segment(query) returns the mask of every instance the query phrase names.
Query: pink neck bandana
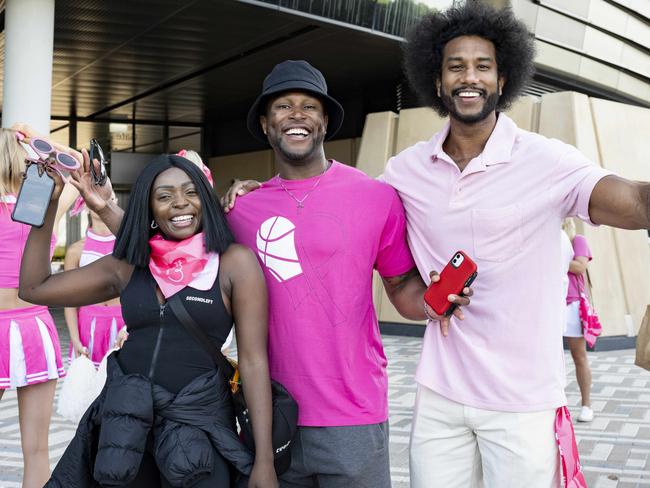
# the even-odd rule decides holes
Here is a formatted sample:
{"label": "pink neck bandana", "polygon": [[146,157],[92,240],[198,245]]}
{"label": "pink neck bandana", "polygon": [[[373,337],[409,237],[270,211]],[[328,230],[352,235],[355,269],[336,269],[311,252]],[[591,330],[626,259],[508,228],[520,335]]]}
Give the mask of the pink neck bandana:
{"label": "pink neck bandana", "polygon": [[151,250],[149,268],[165,299],[170,297],[191,283],[196,276],[201,272],[207,263],[209,256],[204,247],[204,236],[202,232],[182,241],[167,241],[159,234],[154,235],[149,241]]}

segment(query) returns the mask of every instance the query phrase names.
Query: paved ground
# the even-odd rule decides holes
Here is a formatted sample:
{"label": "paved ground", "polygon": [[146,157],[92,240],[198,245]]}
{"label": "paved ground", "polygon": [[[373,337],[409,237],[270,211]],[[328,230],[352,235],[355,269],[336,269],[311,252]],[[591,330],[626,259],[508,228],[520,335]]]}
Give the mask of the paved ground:
{"label": "paved ground", "polygon": [[[575,428],[581,457],[589,486],[593,488],[650,488],[650,373],[633,366],[633,350],[589,353],[594,375],[593,402],[596,418],[589,424],[577,424]],[[422,339],[391,336],[385,336],[384,341],[389,363],[390,391],[391,467],[394,488],[408,488],[408,441],[415,390],[413,378]],[[0,488],[19,487],[22,467],[15,391],[8,391],[0,403]],[[75,426],[55,415],[50,432],[51,459],[53,467],[73,435]],[[579,395],[570,358],[567,355],[568,379],[567,393],[572,416],[577,416]],[[67,351],[67,334],[61,330],[63,348]],[[57,323],[61,323],[60,314],[56,314]]]}

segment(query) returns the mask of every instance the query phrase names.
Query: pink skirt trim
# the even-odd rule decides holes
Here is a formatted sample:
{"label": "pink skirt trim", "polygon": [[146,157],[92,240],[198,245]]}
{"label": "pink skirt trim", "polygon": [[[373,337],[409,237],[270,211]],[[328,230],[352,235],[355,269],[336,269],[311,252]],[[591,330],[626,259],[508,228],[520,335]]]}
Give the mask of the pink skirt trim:
{"label": "pink skirt trim", "polygon": [[[78,324],[80,341],[89,351],[92,362],[98,367],[106,353],[112,348],[117,338],[118,333],[125,325],[121,313],[121,305],[110,306],[96,305],[84,306],[78,309]],[[71,345],[69,354],[69,358],[73,359],[75,355],[74,349]]]}
{"label": "pink skirt trim", "polygon": [[10,310],[0,310],[0,389],[4,389],[31,385],[63,377],[65,373],[62,362],[60,345],[57,331],[52,317],[46,307],[40,306],[33,306],[25,308]]}

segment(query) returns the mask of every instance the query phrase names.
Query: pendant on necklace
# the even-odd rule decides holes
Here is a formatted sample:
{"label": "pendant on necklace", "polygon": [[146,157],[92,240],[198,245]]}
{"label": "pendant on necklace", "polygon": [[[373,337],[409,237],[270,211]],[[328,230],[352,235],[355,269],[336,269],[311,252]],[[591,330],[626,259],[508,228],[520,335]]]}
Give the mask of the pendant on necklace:
{"label": "pendant on necklace", "polygon": [[303,206],[302,202],[298,202],[297,204],[297,208],[300,209],[300,208],[304,208],[304,204]]}

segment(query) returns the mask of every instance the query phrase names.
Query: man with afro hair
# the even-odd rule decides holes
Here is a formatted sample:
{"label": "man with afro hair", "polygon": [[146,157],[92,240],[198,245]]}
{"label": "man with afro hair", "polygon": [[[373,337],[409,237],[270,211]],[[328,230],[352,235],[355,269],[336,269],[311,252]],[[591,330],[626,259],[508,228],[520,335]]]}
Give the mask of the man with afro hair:
{"label": "man with afro hair", "polygon": [[404,52],[406,74],[422,101],[450,121],[428,141],[418,143],[389,160],[383,179],[397,189],[406,210],[409,245],[421,274],[441,268],[459,248],[467,252],[479,265],[472,304],[463,310],[463,322],[454,317],[446,335],[435,320],[429,320],[416,377],[418,385],[411,436],[410,469],[412,487],[472,487],[501,488],[509,486],[547,488],[560,486],[560,464],[554,429],[557,410],[566,405],[564,357],[562,349],[563,297],[560,229],[563,218],[576,216],[587,222],[631,229],[650,228],[650,185],[619,178],[598,167],[570,145],[519,129],[502,111],[515,101],[533,72],[534,43],[524,24],[515,18],[510,9],[498,10],[475,1],[423,17],[408,37]]}

